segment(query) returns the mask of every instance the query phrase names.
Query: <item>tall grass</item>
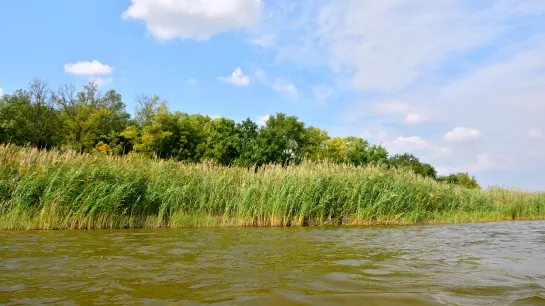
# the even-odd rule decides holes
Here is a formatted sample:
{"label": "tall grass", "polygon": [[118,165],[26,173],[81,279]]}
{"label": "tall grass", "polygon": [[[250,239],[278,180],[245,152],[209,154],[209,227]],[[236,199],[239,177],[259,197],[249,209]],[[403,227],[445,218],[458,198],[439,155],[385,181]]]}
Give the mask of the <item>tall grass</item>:
{"label": "tall grass", "polygon": [[158,227],[337,225],[400,224],[487,221],[514,219],[545,219],[545,194],[502,189],[484,190],[470,190],[416,176],[408,172],[323,163],[285,167],[270,165],[258,170],[239,167],[221,167],[210,163],[184,164],[166,160],[154,160],[134,155],[119,157],[96,155],[82,155],[71,152],[48,151],[12,146],[0,146],[0,229],[64,229]]}

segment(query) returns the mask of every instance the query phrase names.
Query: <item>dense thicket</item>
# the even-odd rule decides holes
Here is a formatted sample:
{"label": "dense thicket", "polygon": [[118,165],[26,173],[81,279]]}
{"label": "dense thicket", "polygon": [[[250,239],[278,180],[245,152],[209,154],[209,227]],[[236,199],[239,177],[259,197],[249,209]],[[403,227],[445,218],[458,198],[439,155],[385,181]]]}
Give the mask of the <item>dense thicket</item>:
{"label": "dense thicket", "polygon": [[137,153],[122,156],[84,153],[80,154],[74,151],[45,150],[11,145],[0,145],[0,229],[43,229],[216,226],[268,226],[402,224],[487,221],[545,218],[545,193],[533,193],[495,188],[487,190],[472,189],[441,183],[406,170],[386,169],[375,166],[357,167],[349,165],[324,162],[303,163],[299,165],[265,165],[257,172],[246,167],[227,167],[208,162],[186,164],[174,161],[152,159]]}
{"label": "dense thicket", "polygon": [[480,188],[475,179],[466,173],[453,174],[446,177],[438,177],[435,168],[410,154],[390,156],[385,148],[358,137],[330,137],[324,130],[311,126],[307,126],[296,117],[280,113],[270,116],[265,125],[259,126],[249,118],[240,123],[224,118],[218,118],[169,110],[165,101],[156,96],[139,96],[136,101],[138,108],[133,119],[127,111],[121,96],[114,89],[102,94],[93,83],[86,84],[79,92],[73,85],[64,85],[53,92],[44,81],[35,79],[28,87],[0,97],[0,142],[21,145],[29,145],[39,148],[66,148],[82,153],[96,153],[114,155],[123,155],[134,152],[144,155],[190,162],[200,162],[212,160],[222,165],[252,166],[270,164],[279,164],[283,165],[298,164],[305,160],[312,161],[324,161],[360,166],[373,165],[392,168],[407,168],[419,175],[454,184],[459,184],[469,188]]}

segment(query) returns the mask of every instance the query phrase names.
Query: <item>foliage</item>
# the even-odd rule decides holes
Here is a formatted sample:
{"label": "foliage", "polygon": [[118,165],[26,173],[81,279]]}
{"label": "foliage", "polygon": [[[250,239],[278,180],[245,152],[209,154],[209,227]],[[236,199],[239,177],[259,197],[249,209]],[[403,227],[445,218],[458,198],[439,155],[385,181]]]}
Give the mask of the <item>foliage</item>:
{"label": "foliage", "polygon": [[137,107],[134,119],[130,116],[120,94],[113,90],[102,93],[94,83],[87,84],[79,91],[72,85],[62,85],[55,92],[44,82],[35,78],[27,90],[17,90],[13,95],[4,95],[0,100],[0,143],[23,145],[49,149],[54,148],[72,149],[80,153],[93,153],[105,155],[125,155],[132,152],[145,156],[194,163],[209,161],[223,165],[235,165],[248,167],[272,164],[287,165],[301,164],[305,161],[320,162],[324,161],[361,167],[372,165],[397,169],[407,169],[419,175],[470,188],[479,188],[474,178],[458,174],[437,178],[437,173],[433,166],[422,162],[415,156],[407,153],[390,157],[387,149],[358,137],[330,137],[326,131],[305,124],[296,117],[280,113],[271,116],[261,128],[249,118],[239,123],[225,118],[216,118],[170,110],[167,101],[157,96],[138,96],[135,100]]}
{"label": "foliage", "polygon": [[0,147],[0,229],[42,229],[211,226],[273,226],[324,225],[401,224],[508,220],[515,219],[545,219],[545,193],[532,193],[502,189],[480,190],[442,183],[409,171],[372,166],[362,167],[324,162],[303,163],[299,165],[265,165],[257,173],[246,167],[226,167],[205,162],[197,164],[180,163],[170,159],[158,161],[136,153],[121,156],[53,150],[41,150],[11,145]]}
{"label": "foliage", "polygon": [[415,173],[427,177],[436,178],[437,174],[436,170],[429,164],[423,163],[422,164],[418,158],[411,154],[406,153],[401,155],[395,155],[389,159],[389,166],[396,168],[404,168],[412,170]]}
{"label": "foliage", "polygon": [[468,173],[458,173],[454,174],[451,174],[447,176],[442,176],[438,177],[438,181],[445,182],[450,184],[454,184],[462,186],[467,188],[474,189],[479,189],[480,187],[476,180],[474,176],[470,177]]}

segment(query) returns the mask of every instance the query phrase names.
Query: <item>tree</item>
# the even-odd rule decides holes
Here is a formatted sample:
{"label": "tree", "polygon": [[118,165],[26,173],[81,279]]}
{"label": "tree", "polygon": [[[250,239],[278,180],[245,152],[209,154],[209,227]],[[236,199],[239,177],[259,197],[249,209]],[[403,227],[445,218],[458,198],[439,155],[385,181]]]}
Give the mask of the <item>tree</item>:
{"label": "tree", "polygon": [[236,144],[237,156],[234,161],[234,164],[242,166],[250,166],[260,162],[260,158],[258,152],[258,125],[249,118],[240,123],[236,124],[235,130],[236,138]]}
{"label": "tree", "polygon": [[368,141],[358,137],[351,137],[336,137],[325,141],[324,158],[328,159],[336,163],[344,163],[359,166],[363,166],[371,164],[378,165],[387,163],[388,154],[387,150],[381,146],[371,145]]}
{"label": "tree", "polygon": [[99,92],[95,83],[89,83],[83,87],[82,91],[76,93],[75,88],[71,85],[63,85],[58,91],[54,98],[55,103],[62,111],[62,117],[65,126],[64,141],[65,144],[81,152],[90,152],[95,148],[96,144],[102,141],[111,144],[119,144],[119,135],[126,127],[131,116],[125,111],[125,105],[122,101],[121,96],[113,90],[109,90],[104,96]]}
{"label": "tree", "polygon": [[279,113],[269,117],[264,126],[259,126],[249,118],[239,123],[225,118],[212,119],[208,116],[169,110],[167,103],[158,96],[140,95],[136,97],[136,113],[133,119],[127,112],[121,96],[114,89],[102,94],[95,83],[85,84],[79,92],[74,85],[67,84],[60,86],[56,92],[52,92],[45,81],[34,79],[26,90],[21,89],[0,97],[0,142],[34,146],[47,149],[52,147],[63,146],[82,152],[122,155],[133,151],[160,158],[171,158],[179,161],[196,162],[213,160],[223,165],[256,166],[271,163],[284,165],[297,164],[305,160],[316,161],[325,160],[357,166],[382,165],[392,168],[408,169],[421,176],[433,178],[439,181],[471,188],[480,188],[475,179],[466,173],[459,173],[438,177],[434,167],[407,153],[390,157],[386,149],[359,137],[329,137],[326,131],[312,126],[307,127],[297,117]]}
{"label": "tree", "polygon": [[388,151],[383,147],[379,145],[371,145],[367,147],[368,155],[368,163],[374,165],[387,165],[388,163]]}
{"label": "tree", "polygon": [[206,150],[206,139],[207,137],[205,129],[206,124],[212,119],[208,116],[205,116],[198,114],[189,115],[185,113],[180,113],[180,117],[178,120],[178,127],[180,130],[180,144],[177,157],[180,160],[195,162],[201,161]]}
{"label": "tree", "polygon": [[441,182],[446,182],[446,183],[459,185],[470,189],[479,189],[481,188],[477,182],[477,181],[473,175],[471,178],[467,172],[465,173],[459,173],[451,174],[447,176],[440,176],[437,180]]}
{"label": "tree", "polygon": [[27,91],[19,90],[14,95],[3,95],[0,100],[0,133],[3,143],[11,143],[21,145],[28,144],[31,140],[31,124],[28,116],[30,105],[30,97]]}
{"label": "tree", "polygon": [[38,79],[34,79],[30,85],[28,90],[18,90],[14,95],[4,95],[0,101],[0,137],[3,142],[8,142],[21,145],[28,144],[40,148],[48,148],[59,145],[61,140],[62,127],[62,123],[56,111],[53,107],[51,93],[46,83]]}
{"label": "tree", "polygon": [[61,132],[62,124],[58,116],[53,107],[52,93],[45,81],[38,79],[34,79],[29,87],[30,105],[28,112],[28,119],[31,123],[31,143],[38,148],[44,148],[58,145],[61,140]]}
{"label": "tree", "polygon": [[278,113],[274,116],[270,116],[265,126],[260,129],[258,137],[258,145],[257,149],[259,156],[259,162],[263,164],[271,163],[282,164],[299,163],[302,159],[302,153],[306,144],[305,141],[305,123],[298,121],[298,117],[292,116],[288,116],[283,113]]}
{"label": "tree", "polygon": [[156,96],[150,98],[141,96],[137,102],[139,104],[133,124],[126,127],[120,135],[129,141],[130,145],[134,148],[134,151],[149,155],[155,154],[160,157],[171,157],[176,154],[177,147],[169,141],[177,126],[177,121],[169,112],[166,101],[159,102],[160,97]]}
{"label": "tree", "polygon": [[222,118],[217,118],[206,123],[205,128],[205,150],[202,159],[204,160],[211,159],[217,161],[223,165],[230,165],[237,157],[237,139],[235,122],[233,120]]}
{"label": "tree", "polygon": [[303,157],[313,161],[324,159],[326,154],[325,151],[327,142],[330,138],[326,131],[320,129],[312,126],[306,127],[305,137],[306,139],[302,154]]}
{"label": "tree", "polygon": [[404,169],[402,168],[412,170],[416,174],[421,175],[426,177],[430,177],[435,179],[437,174],[436,170],[429,164],[422,164],[418,158],[411,154],[405,153],[406,154],[399,155],[397,154],[390,158],[388,162],[390,167]]}

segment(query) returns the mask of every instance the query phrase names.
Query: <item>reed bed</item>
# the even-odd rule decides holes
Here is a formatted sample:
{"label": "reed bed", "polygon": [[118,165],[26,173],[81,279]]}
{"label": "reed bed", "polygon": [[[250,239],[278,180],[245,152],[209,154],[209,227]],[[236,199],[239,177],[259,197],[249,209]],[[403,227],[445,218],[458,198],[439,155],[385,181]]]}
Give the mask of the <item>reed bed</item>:
{"label": "reed bed", "polygon": [[373,225],[470,222],[528,219],[545,219],[545,193],[534,193],[507,189],[473,190],[438,182],[403,171],[325,163],[311,163],[295,166],[269,165],[258,169],[241,167],[221,167],[212,163],[186,164],[168,160],[156,160],[132,154],[121,157],[40,150],[24,147],[6,145],[0,147],[0,229],[88,229],[162,227],[280,226]]}

